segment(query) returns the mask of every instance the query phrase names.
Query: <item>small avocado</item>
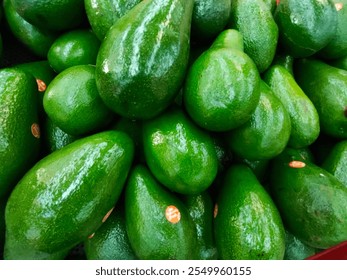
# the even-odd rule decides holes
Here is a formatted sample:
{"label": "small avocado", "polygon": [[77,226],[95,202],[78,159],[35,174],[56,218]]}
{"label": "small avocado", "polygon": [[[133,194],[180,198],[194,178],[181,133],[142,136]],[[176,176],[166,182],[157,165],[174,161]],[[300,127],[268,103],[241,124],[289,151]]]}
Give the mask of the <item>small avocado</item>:
{"label": "small avocado", "polygon": [[184,112],[176,108],[173,108],[157,117],[143,123],[143,145],[146,162],[149,168],[157,180],[172,191],[183,194],[199,194],[208,188],[212,183],[218,171],[218,160],[213,141],[209,134],[194,124]]}

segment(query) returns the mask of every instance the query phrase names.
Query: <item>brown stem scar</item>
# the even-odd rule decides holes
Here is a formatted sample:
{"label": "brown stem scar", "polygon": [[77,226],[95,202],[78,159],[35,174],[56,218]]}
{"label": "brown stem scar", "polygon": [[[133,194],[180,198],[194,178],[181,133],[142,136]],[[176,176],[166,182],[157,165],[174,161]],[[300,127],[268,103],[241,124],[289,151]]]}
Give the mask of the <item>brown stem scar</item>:
{"label": "brown stem scar", "polygon": [[216,218],[218,213],[218,204],[215,204],[213,216],[215,217],[213,218]]}
{"label": "brown stem scar", "polygon": [[181,216],[180,212],[176,206],[171,205],[167,207],[165,211],[165,216],[168,221],[173,224],[175,224],[179,222],[181,218]]}
{"label": "brown stem scar", "polygon": [[303,162],[299,161],[291,161],[290,163],[289,161],[289,166],[292,168],[302,168],[306,166],[307,165]]}
{"label": "brown stem scar", "polygon": [[103,218],[102,221],[103,224],[108,218],[112,212],[114,208],[111,208],[106,214]]}
{"label": "brown stem scar", "polygon": [[38,124],[37,123],[33,123],[31,127],[31,132],[34,137],[38,139],[40,138],[40,128]]}
{"label": "brown stem scar", "polygon": [[45,82],[44,81],[40,79],[36,79],[37,84],[38,88],[39,93],[40,92],[44,92],[45,91],[47,87]]}
{"label": "brown stem scar", "polygon": [[342,10],[343,6],[343,3],[335,3],[335,7],[337,11],[338,11]]}

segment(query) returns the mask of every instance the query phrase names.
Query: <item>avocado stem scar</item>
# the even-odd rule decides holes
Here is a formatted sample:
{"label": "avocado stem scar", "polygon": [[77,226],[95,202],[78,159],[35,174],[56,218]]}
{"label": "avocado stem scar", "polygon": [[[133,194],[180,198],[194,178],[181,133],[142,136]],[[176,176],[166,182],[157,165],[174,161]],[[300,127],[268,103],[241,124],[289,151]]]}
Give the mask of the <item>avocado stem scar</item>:
{"label": "avocado stem scar", "polygon": [[289,161],[289,166],[292,168],[302,168],[306,166],[307,165],[303,162],[299,161],[291,161],[290,163]]}
{"label": "avocado stem scar", "polygon": [[43,92],[45,91],[47,87],[44,81],[40,80],[41,79],[36,79],[37,84],[38,86],[38,90],[39,92]]}
{"label": "avocado stem scar", "polygon": [[90,239],[94,237],[95,233],[96,232],[92,233],[92,234],[88,236],[88,239]]}
{"label": "avocado stem scar", "polygon": [[213,215],[215,219],[218,213],[218,204],[215,204],[214,208],[214,212]]}
{"label": "avocado stem scar", "polygon": [[181,218],[181,216],[180,212],[176,206],[171,205],[167,207],[165,211],[165,216],[168,221],[173,224],[175,224],[179,222]]}
{"label": "avocado stem scar", "polygon": [[34,137],[38,139],[40,138],[40,128],[38,124],[37,123],[33,123],[31,126],[31,132]]}
{"label": "avocado stem scar", "polygon": [[336,3],[335,6],[336,10],[338,11],[342,10],[343,6],[343,3]]}
{"label": "avocado stem scar", "polygon": [[110,209],[103,218],[102,221],[103,224],[108,218],[112,212],[114,208],[114,207]]}

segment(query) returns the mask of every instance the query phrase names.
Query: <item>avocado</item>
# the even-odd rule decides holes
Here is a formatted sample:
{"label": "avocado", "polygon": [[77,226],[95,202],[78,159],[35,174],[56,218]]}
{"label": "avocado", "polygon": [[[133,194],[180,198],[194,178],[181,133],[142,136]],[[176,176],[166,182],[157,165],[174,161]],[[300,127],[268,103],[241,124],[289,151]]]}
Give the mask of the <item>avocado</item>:
{"label": "avocado", "polygon": [[330,65],[335,67],[338,68],[345,70],[347,70],[347,55],[346,55],[342,57],[334,60],[329,61],[329,63]]}
{"label": "avocado", "polygon": [[63,31],[76,28],[82,24],[86,18],[85,13],[84,4],[84,0],[52,0],[48,1],[36,0],[10,0],[12,4],[15,9],[26,21],[39,28],[44,29],[56,31]]}
{"label": "avocado", "polygon": [[214,211],[214,229],[217,248],[220,258],[224,260],[262,260],[283,259],[285,248],[285,232],[280,215],[275,205],[270,196],[259,182],[250,168],[242,164],[234,164],[228,170],[225,176],[224,181],[220,187],[219,192]]}
{"label": "avocado", "polygon": [[142,1],[140,0],[85,0],[84,3],[87,16],[92,29],[97,37],[102,41],[108,31],[117,20],[123,16],[135,6]]}
{"label": "avocado", "polygon": [[2,163],[0,167],[0,199],[8,195],[17,182],[24,174],[36,161],[38,157],[40,149],[40,125],[38,121],[38,111],[37,106],[38,102],[37,89],[37,85],[33,76],[19,69],[4,68],[0,70],[0,160]]}
{"label": "avocado", "polygon": [[136,165],[130,173],[125,190],[125,217],[126,227],[131,246],[139,259],[146,260],[191,260],[196,258],[196,249],[197,235],[195,225],[186,207],[181,200],[158,183],[145,165]]}
{"label": "avocado", "polygon": [[338,143],[334,145],[322,164],[322,167],[333,175],[342,183],[347,187],[347,140],[342,140],[338,142]]}
{"label": "avocado", "polygon": [[111,212],[109,216],[104,222],[102,226],[96,231],[94,235],[87,239],[84,243],[84,248],[87,259],[92,260],[136,260],[137,258],[130,244],[126,229],[125,219],[125,215],[123,207],[118,206],[118,202],[116,208]]}
{"label": "avocado", "polygon": [[318,113],[322,132],[336,138],[347,138],[347,71],[333,67],[319,60],[310,58],[298,60],[294,63],[294,71],[296,81],[313,103]]}
{"label": "avocado", "polygon": [[213,227],[213,203],[211,198],[208,192],[203,192],[197,195],[186,195],[182,197],[182,199],[187,208],[188,211],[194,222],[196,227],[197,237],[197,242],[195,250],[197,254],[197,259],[202,260],[216,260],[218,256],[218,253],[215,245]]}
{"label": "avocado", "polygon": [[249,56],[242,51],[243,46],[241,33],[235,30],[228,29],[222,32],[215,40],[210,48],[197,58],[190,68],[185,81],[183,96],[184,106],[190,116],[198,125],[207,130],[220,132],[230,130],[243,124],[249,120],[259,101],[260,91],[259,87],[260,81],[260,77],[256,66]]}
{"label": "avocado", "polygon": [[195,40],[202,41],[207,41],[215,38],[219,33],[223,31],[228,22],[230,17],[231,5],[231,0],[221,0],[217,1],[211,0],[194,0],[194,5],[192,18],[191,29],[192,36]]}
{"label": "avocado", "polygon": [[39,161],[29,170],[15,187],[8,200],[5,213],[6,228],[5,251],[4,255],[5,259],[32,259],[61,258],[65,255],[75,246],[83,241],[100,227],[105,216],[115,205],[123,188],[133,159],[133,142],[125,133],[113,131],[105,131],[77,140],[61,149],[50,154]]}
{"label": "avocado", "polygon": [[243,35],[244,39],[245,52],[255,63],[260,73],[264,72],[270,65],[275,55],[277,46],[279,33],[277,25],[267,4],[262,0],[235,0],[231,2],[231,15],[228,26],[230,28],[238,29]]}
{"label": "avocado", "polygon": [[143,123],[143,145],[146,162],[149,168],[157,180],[172,191],[184,194],[198,194],[207,189],[211,184],[216,176],[218,168],[218,160],[212,139],[208,133],[197,126],[188,118],[182,110],[174,108],[157,117]]}
{"label": "avocado", "polygon": [[16,1],[8,0],[4,0],[2,4],[4,8],[4,13],[7,24],[12,34],[35,55],[43,59],[46,59],[48,51],[51,46],[58,35],[56,32],[46,30],[39,27],[30,23],[23,18],[17,11],[14,7],[12,3]]}
{"label": "avocado", "polygon": [[337,59],[342,57],[346,55],[347,51],[347,0],[330,0],[335,6],[337,13],[337,26],[336,31],[334,36],[324,48],[319,51],[319,56],[325,59]]}
{"label": "avocado", "polygon": [[303,88],[302,90],[292,75],[282,65],[273,65],[264,74],[264,80],[270,87],[275,95],[282,103],[289,113],[291,121],[291,133],[288,145],[294,148],[302,148],[310,145],[318,138],[320,131],[320,127],[319,116],[315,106],[305,93],[307,92]]}
{"label": "avocado", "polygon": [[313,55],[326,46],[335,36],[337,27],[338,17],[336,9],[332,1],[328,0],[308,0],[304,1],[300,0],[280,0],[274,13],[274,17],[279,29],[279,48],[296,58],[301,57],[307,57]]}
{"label": "avocado", "polygon": [[285,227],[293,234],[303,242],[308,245],[315,248],[325,249],[338,244],[343,241],[347,240],[347,188],[331,174],[322,168],[307,160],[303,160],[302,156],[295,149],[287,148],[278,156],[271,161],[270,178],[270,187],[272,196],[281,214]]}
{"label": "avocado", "polygon": [[86,29],[79,29],[66,32],[60,36],[54,41],[49,50],[47,56],[49,63],[54,70],[59,73],[68,68],[73,66],[80,65],[85,65],[89,64],[94,65],[96,64],[96,59],[99,49],[101,43],[94,33],[90,30]]}
{"label": "avocado", "polygon": [[185,76],[189,58],[190,36],[191,20],[194,0],[168,0],[166,1],[142,1],[116,22],[111,28],[102,43],[98,55],[96,65],[96,81],[99,92],[102,99],[108,107],[121,116],[136,119],[150,119],[160,114],[171,104],[182,86]]}
{"label": "avocado", "polygon": [[77,136],[95,132],[102,129],[108,125],[112,118],[113,113],[106,106],[101,99],[96,86],[95,77],[95,66],[89,65],[77,65],[69,68],[58,74],[49,85],[44,95],[43,103],[45,111],[51,120],[63,131],[71,135]]}
{"label": "avocado", "polygon": [[273,158],[282,152],[287,145],[291,132],[291,120],[289,114],[284,106],[265,82],[261,81],[260,86],[260,99],[256,108],[249,121],[239,127],[228,132],[227,137],[227,141],[232,151],[239,156],[251,160],[261,160]]}

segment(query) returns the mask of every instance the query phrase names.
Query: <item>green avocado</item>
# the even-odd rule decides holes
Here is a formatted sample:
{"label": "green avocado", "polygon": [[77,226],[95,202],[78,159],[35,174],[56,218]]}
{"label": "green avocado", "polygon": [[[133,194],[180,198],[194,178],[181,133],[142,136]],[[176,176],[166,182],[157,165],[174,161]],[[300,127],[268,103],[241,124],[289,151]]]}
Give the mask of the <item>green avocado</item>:
{"label": "green avocado", "polygon": [[58,35],[57,33],[39,27],[30,23],[23,18],[16,10],[13,6],[14,1],[8,0],[4,0],[3,3],[5,19],[13,35],[35,55],[43,59],[46,59],[48,51],[51,46]]}
{"label": "green avocado", "polygon": [[333,175],[342,183],[347,187],[347,140],[343,140],[334,145],[322,164],[322,167]]}
{"label": "green avocado", "polygon": [[85,0],[84,3],[87,16],[92,29],[96,35],[102,41],[108,31],[117,20],[123,16],[135,6],[142,1],[140,0]]}
{"label": "green avocado", "polygon": [[318,52],[318,55],[326,59],[337,59],[342,57],[347,54],[347,0],[330,0],[334,4],[337,11],[337,27],[336,32],[334,36],[331,41],[329,41],[328,45]]}
{"label": "green avocado", "polygon": [[212,183],[217,173],[219,164],[215,148],[212,139],[208,133],[198,127],[187,117],[183,111],[174,108],[153,119],[148,121],[143,124],[143,144],[146,163],[153,174],[159,182],[171,190],[183,194],[198,194],[207,189]]}
{"label": "green avocado", "polygon": [[125,217],[126,227],[131,246],[139,259],[146,260],[191,260],[196,258],[197,250],[197,235],[195,225],[185,205],[172,193],[168,191],[158,183],[148,169],[148,168],[142,165],[137,165],[133,169],[129,176],[125,190]]}
{"label": "green avocado", "polygon": [[134,119],[149,119],[163,112],[173,101],[182,86],[185,76],[189,58],[190,36],[191,20],[194,0],[166,0],[164,1],[142,1],[116,22],[110,29],[102,43],[98,54],[96,66],[96,82],[101,97],[107,106],[119,115]]}
{"label": "green avocado", "polygon": [[84,4],[84,0],[10,0],[13,6],[18,13],[27,21],[33,25],[41,29],[45,29],[57,31],[64,31],[69,29],[73,29],[81,25],[86,18],[85,13]]}
{"label": "green avocado", "polygon": [[54,70],[59,73],[68,68],[73,66],[80,65],[89,65],[87,64],[96,65],[96,59],[99,49],[101,43],[94,33],[87,29],[79,29],[67,32],[63,34],[54,41],[48,52],[47,56],[49,63]]}
{"label": "green avocado", "polygon": [[35,164],[25,175],[15,187],[8,200],[5,213],[6,229],[5,251],[4,255],[5,259],[35,259],[60,258],[76,245],[83,241],[100,227],[105,216],[115,205],[120,195],[133,159],[133,143],[127,135],[121,132],[106,131],[77,140],[61,149],[48,155]]}
{"label": "green avocado", "polygon": [[306,93],[305,89],[301,89],[294,78],[287,69],[280,65],[273,65],[264,74],[264,80],[270,87],[275,95],[282,103],[289,113],[291,121],[291,133],[288,145],[295,148],[299,148],[306,147],[313,143],[318,138],[320,131],[320,127],[319,116],[315,106],[305,93]]}
{"label": "green avocado", "polygon": [[19,69],[4,68],[0,70],[0,159],[1,163],[0,170],[0,198],[2,198],[10,192],[17,182],[24,174],[36,161],[39,155],[40,143],[40,127],[38,121],[38,114],[37,103],[38,105],[37,86],[33,76]]}
{"label": "green avocado", "polygon": [[230,17],[231,1],[229,0],[221,0],[217,1],[213,0],[194,0],[194,5],[191,25],[192,31],[192,37],[200,41],[207,41],[216,37],[219,33],[223,31],[228,22]]}
{"label": "green avocado", "polygon": [[244,40],[245,51],[255,63],[260,73],[264,72],[270,65],[275,55],[278,41],[278,27],[267,4],[262,0],[233,0],[231,6],[231,15],[228,27],[237,29],[243,34]]}
{"label": "green avocado", "polygon": [[45,111],[49,117],[60,129],[69,134],[76,136],[94,132],[101,129],[105,128],[111,120],[113,114],[106,106],[101,99],[98,92],[95,81],[95,66],[89,65],[77,65],[69,68],[58,74],[49,85],[44,95],[43,103]]}
{"label": "green avocado", "polygon": [[343,139],[347,138],[347,71],[333,67],[321,61],[314,59],[303,59],[295,61],[294,68],[295,77],[296,81],[313,103],[318,113],[322,132],[333,137]]}
{"label": "green avocado", "polygon": [[220,258],[224,260],[262,260],[283,259],[285,248],[285,232],[280,215],[275,205],[270,196],[259,182],[250,168],[242,164],[235,164],[230,167],[225,176],[224,181],[220,187],[219,192],[214,211],[214,229],[217,248]]}
{"label": "green avocado", "polygon": [[260,81],[260,77],[256,66],[249,56],[242,51],[243,46],[241,33],[235,30],[228,29],[222,32],[215,40],[210,48],[197,58],[190,68],[185,81],[183,97],[185,107],[191,118],[200,126],[205,129],[213,131],[227,131],[237,127],[243,124],[249,120],[259,101],[260,92],[259,87]]}
{"label": "green avocado", "polygon": [[287,148],[282,154],[272,160],[270,174],[270,187],[272,196],[281,214],[285,227],[293,234],[303,242],[308,245],[315,248],[325,249],[334,246],[347,239],[347,188],[331,174],[322,168],[307,160],[304,160],[299,152],[294,149]]}
{"label": "green avocado", "polygon": [[261,160],[273,158],[282,152],[287,145],[291,132],[291,121],[290,116],[287,110],[265,82],[261,81],[260,88],[260,99],[256,108],[249,121],[237,128],[230,131],[227,135],[227,141],[232,151],[239,156],[251,160]]}
{"label": "green avocado", "polygon": [[274,13],[274,17],[279,29],[279,42],[280,48],[294,57],[306,57],[314,54],[326,46],[334,37],[336,33],[338,18],[336,8],[331,0],[308,0],[304,1],[300,0],[280,0]]}

